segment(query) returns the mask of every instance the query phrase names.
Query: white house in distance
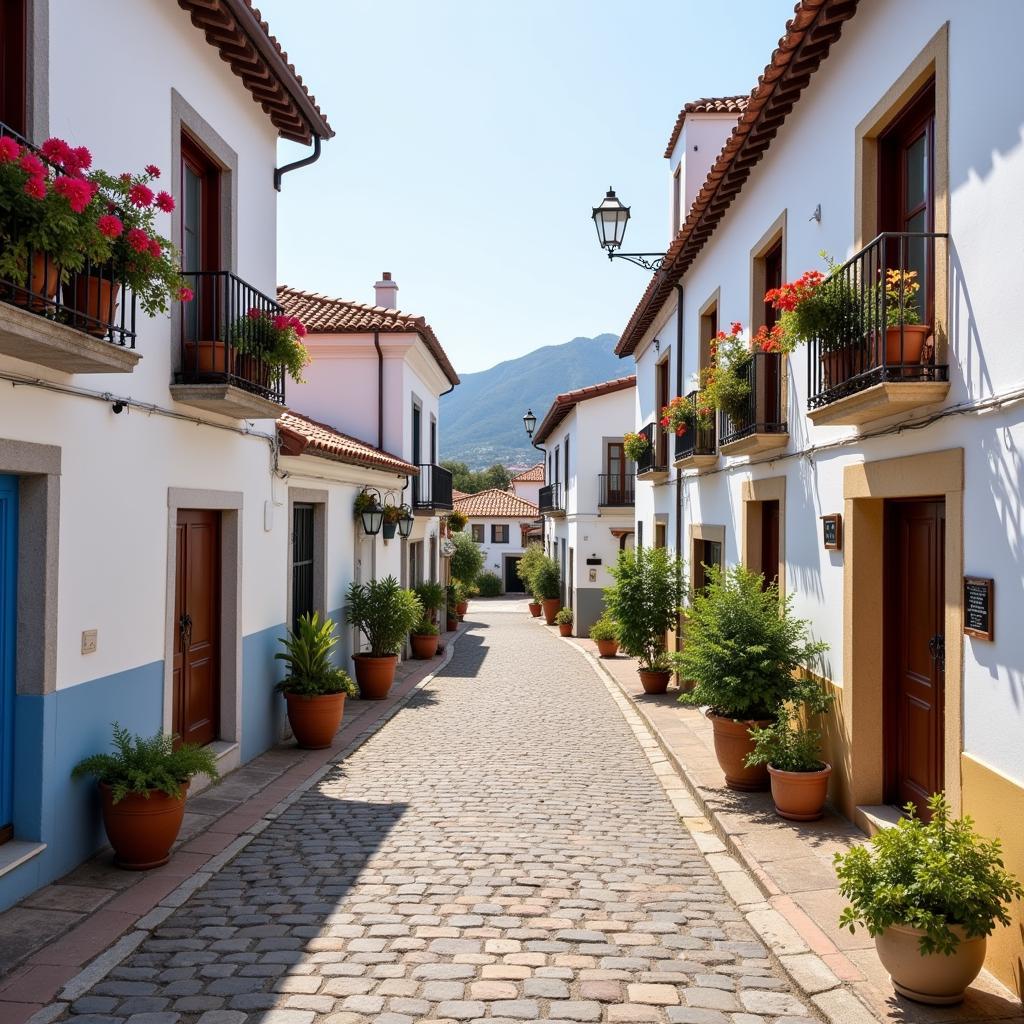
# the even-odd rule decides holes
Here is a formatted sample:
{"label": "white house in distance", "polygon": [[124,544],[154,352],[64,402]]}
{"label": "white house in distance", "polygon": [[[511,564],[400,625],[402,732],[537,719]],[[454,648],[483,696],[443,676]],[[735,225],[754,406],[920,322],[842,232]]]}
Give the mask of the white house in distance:
{"label": "white house in distance", "polygon": [[361,438],[370,430],[369,443],[418,467],[407,489],[391,495],[395,503],[409,503],[417,518],[411,536],[388,555],[389,569],[406,585],[441,579],[438,512],[448,512],[453,506],[451,473],[438,464],[439,436],[439,396],[453,389],[460,380],[429,324],[422,318],[396,309],[398,286],[387,272],[375,286],[375,306],[331,298],[285,286],[278,288],[278,297],[287,312],[303,321],[308,331],[306,342],[313,361],[305,383],[291,389],[297,407],[339,430]]}
{"label": "white house in distance", "polygon": [[[916,273],[920,291],[911,301],[928,337],[919,350],[908,348],[907,316],[895,303],[893,340],[883,346],[870,328],[850,335],[839,350],[823,349],[817,340],[787,356],[758,350],[747,365],[747,410],[717,419],[718,436],[694,437],[686,448],[659,455],[637,500],[637,533],[678,548],[690,562],[744,563],[778,582],[831,651],[819,671],[838,699],[826,736],[834,806],[867,830],[893,815],[892,809],[944,789],[955,811],[971,814],[982,834],[1001,838],[1006,867],[1024,878],[1024,702],[1020,699],[1024,636],[1018,627],[1024,566],[1021,538],[1024,355],[1016,338],[1024,307],[1016,266],[1005,254],[1024,251],[1023,67],[1018,54],[1024,15],[1020,4],[966,5],[949,0],[908,0],[899,4],[804,0],[730,132],[698,192],[686,196],[667,256],[621,336],[617,352],[636,361],[639,427],[653,420],[664,396],[687,393],[689,376],[708,362],[708,341],[721,326],[741,321],[747,339],[776,315],[763,301],[766,288],[823,268],[818,251],[831,253],[848,279],[868,289],[892,270]],[[998,929],[988,943],[988,967],[1021,996],[1024,912],[1015,904],[1011,927]],[[700,114],[687,113],[669,152],[672,163],[691,160],[686,134]],[[1003,74],[997,95],[976,71],[980,57]]]}
{"label": "white house in distance", "polygon": [[546,483],[539,492],[539,510],[544,516],[544,546],[547,553],[558,561],[561,571],[563,603],[575,611],[575,631],[582,636],[604,611],[603,589],[613,582],[607,568],[616,562],[619,551],[631,543],[634,530],[634,465],[624,456],[623,436],[633,428],[636,377],[628,376],[557,395],[535,432],[534,443],[545,448]]}
{"label": "white house in distance", "polygon": [[535,465],[514,475],[511,481],[510,489],[516,496],[537,505],[539,498],[539,493],[544,481],[544,462],[540,461]]}
{"label": "white house in distance", "polygon": [[455,509],[467,517],[466,530],[484,553],[484,571],[495,573],[502,579],[502,593],[524,593],[524,587],[517,570],[517,562],[524,552],[526,531],[531,527],[538,514],[537,505],[506,491],[494,488],[475,493],[462,495],[454,501]]}

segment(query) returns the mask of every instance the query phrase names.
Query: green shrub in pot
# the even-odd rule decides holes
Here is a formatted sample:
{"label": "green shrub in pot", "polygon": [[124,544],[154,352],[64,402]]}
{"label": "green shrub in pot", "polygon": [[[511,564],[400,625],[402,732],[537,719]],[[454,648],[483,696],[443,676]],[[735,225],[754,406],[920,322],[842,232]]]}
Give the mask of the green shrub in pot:
{"label": "green shrub in pot", "polygon": [[561,586],[560,571],[557,561],[547,556],[542,556],[544,560],[540,561],[534,574],[534,582],[538,599],[542,601],[558,600],[561,595]]}
{"label": "green shrub in pot", "polygon": [[543,545],[535,541],[529,543],[517,563],[517,572],[528,592],[535,602],[539,603],[540,599],[537,593],[535,581],[536,573],[545,557]]}
{"label": "green shrub in pot", "polygon": [[574,620],[574,614],[572,609],[565,607],[557,612],[555,620],[558,625],[572,625]]}
{"label": "green shrub in pot", "polygon": [[450,561],[450,569],[453,579],[462,582],[467,588],[474,582],[483,568],[484,558],[482,548],[472,540],[471,536],[464,532],[452,534],[451,539],[455,546],[455,550]]}
{"label": "green shrub in pot", "polygon": [[375,658],[397,655],[401,650],[407,635],[423,616],[423,606],[413,591],[402,589],[393,575],[379,580],[371,580],[365,583],[351,582],[347,593],[345,615],[348,623],[358,628],[365,636],[369,646],[368,655]]}
{"label": "green shrub in pot", "polygon": [[619,630],[617,625],[607,612],[591,625],[589,632],[589,637],[595,641],[619,642]]}
{"label": "green shrub in pot", "polygon": [[496,573],[490,572],[481,572],[477,578],[476,583],[480,597],[494,597],[501,595],[502,585],[501,578]]}

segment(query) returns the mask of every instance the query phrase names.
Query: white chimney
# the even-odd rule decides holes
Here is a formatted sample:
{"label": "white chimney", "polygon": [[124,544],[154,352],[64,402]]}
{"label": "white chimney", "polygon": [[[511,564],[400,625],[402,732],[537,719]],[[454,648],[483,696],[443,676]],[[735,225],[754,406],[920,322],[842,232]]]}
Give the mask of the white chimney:
{"label": "white chimney", "polygon": [[391,309],[398,309],[397,299],[398,287],[396,282],[392,281],[390,272],[384,272],[382,276],[383,279],[375,283],[375,306]]}

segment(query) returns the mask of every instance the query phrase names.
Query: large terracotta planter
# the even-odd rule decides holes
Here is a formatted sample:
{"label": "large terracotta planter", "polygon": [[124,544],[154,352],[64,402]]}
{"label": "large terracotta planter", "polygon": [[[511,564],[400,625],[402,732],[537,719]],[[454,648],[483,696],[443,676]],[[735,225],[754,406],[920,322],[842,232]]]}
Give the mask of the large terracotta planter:
{"label": "large terracotta planter", "polygon": [[560,637],[570,637],[572,634],[572,623],[560,623],[558,625]]}
{"label": "large terracotta planter", "polygon": [[13,286],[14,291],[12,299],[13,304],[39,312],[52,307],[55,302],[60,280],[60,270],[54,261],[41,252],[33,252],[28,269],[28,288]]}
{"label": "large terracotta planter", "polygon": [[[918,324],[903,326],[903,343],[901,352],[900,327],[887,327],[885,338],[884,363],[888,366],[914,367],[920,363],[926,340],[931,333],[930,325]],[[876,334],[872,339],[871,359],[873,366],[881,366],[883,362],[883,355],[880,337]],[[907,369],[908,376],[918,372],[913,369]]]}
{"label": "large terracotta planter", "polygon": [[100,781],[102,812],[105,829],[115,854],[115,864],[130,870],[147,870],[167,863],[172,845],[177,837],[182,823],[188,784],[184,785],[181,797],[175,799],[158,790],[150,791],[148,796],[130,793],[114,804],[112,787]]}
{"label": "large terracotta planter", "polygon": [[892,925],[874,939],[879,958],[889,974],[894,987],[899,994],[916,1001],[934,1005],[950,1005],[962,1001],[966,990],[978,975],[984,963],[986,948],[986,937],[968,938],[960,925],[950,926],[961,940],[952,956],[939,953],[923,956],[919,948],[920,930],[909,926]]}
{"label": "large terracotta planter", "polygon": [[322,749],[330,746],[343,718],[345,693],[329,694],[314,696],[297,695],[285,692],[289,722],[297,743],[305,749]]}
{"label": "large terracotta planter", "polygon": [[102,337],[107,334],[109,325],[114,323],[119,305],[121,286],[119,282],[103,277],[86,274],[79,274],[74,276],[70,286],[64,288],[67,303],[79,315],[72,317],[72,325],[95,337]]}
{"label": "large terracotta planter", "polygon": [[353,659],[355,666],[356,680],[359,686],[361,697],[367,700],[385,700],[393,683],[398,660],[397,655],[375,657],[365,654],[356,654]]}
{"label": "large terracotta planter", "polygon": [[561,607],[561,602],[559,598],[553,598],[549,599],[543,599],[541,603],[544,616],[547,625],[554,625],[557,614]]}
{"label": "large terracotta planter", "polygon": [[849,345],[825,352],[820,355],[823,385],[826,389],[834,387],[865,370],[865,353],[862,345]]}
{"label": "large terracotta planter", "polygon": [[262,359],[253,354],[238,354],[236,360],[236,372],[239,377],[261,388],[269,388],[270,382],[270,365]]}
{"label": "large terracotta planter", "polygon": [[446,620],[446,631],[451,632],[458,630],[458,623],[459,621],[457,617],[448,617]]}
{"label": "large terracotta planter", "polygon": [[541,615],[542,607],[540,603],[531,601],[528,606],[530,613],[532,617],[538,617]]}
{"label": "large terracotta planter", "polygon": [[617,655],[619,647],[618,641],[614,640],[597,640],[596,642],[600,657],[605,658],[613,658]]}
{"label": "large terracotta planter", "polygon": [[457,614],[461,617],[465,615],[468,611],[468,601],[461,601],[456,604],[456,610]]}
{"label": "large terracotta planter", "polygon": [[769,764],[767,768],[770,778],[771,793],[778,815],[786,819],[797,821],[810,821],[819,819],[822,815],[828,791],[828,783],[832,768],[827,763],[822,770],[811,772],[795,772],[778,770]]}
{"label": "large terracotta planter", "polygon": [[766,766],[760,765],[751,768],[744,766],[745,758],[754,750],[754,742],[749,733],[751,726],[766,727],[771,721],[738,721],[712,714],[709,710],[707,716],[712,723],[716,756],[724,774],[727,787],[739,791],[762,791],[769,788],[769,776]]}
{"label": "large terracotta planter", "polygon": [[669,671],[654,671],[639,669],[638,674],[645,693],[648,694],[663,694],[667,692],[668,684],[671,678],[672,673]]}
{"label": "large terracotta planter", "polygon": [[439,639],[438,635],[434,634],[411,634],[410,641],[413,657],[419,660],[426,660],[435,656],[437,652]]}
{"label": "large terracotta planter", "polygon": [[197,341],[185,343],[185,356],[183,369],[186,373],[209,374],[234,374],[236,367],[236,350],[222,341]]}

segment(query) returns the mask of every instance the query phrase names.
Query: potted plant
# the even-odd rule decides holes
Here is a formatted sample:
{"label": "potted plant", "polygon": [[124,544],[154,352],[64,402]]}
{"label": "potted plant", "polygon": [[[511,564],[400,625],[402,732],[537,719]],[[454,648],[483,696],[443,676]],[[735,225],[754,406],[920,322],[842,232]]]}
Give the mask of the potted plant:
{"label": "potted plant", "polygon": [[560,572],[558,564],[554,559],[548,556],[544,556],[538,564],[534,577],[535,592],[540,601],[545,619],[546,625],[555,625],[556,616],[561,606],[561,587]]}
{"label": "potted plant", "polygon": [[649,694],[666,693],[671,674],[671,663],[665,651],[665,633],[676,626],[678,610],[682,600],[682,562],[663,548],[644,547],[634,550],[621,551],[616,565],[609,569],[616,583],[605,590],[605,600],[608,613],[618,625],[619,642],[626,653],[638,659],[638,673],[645,692]]}
{"label": "potted plant", "polygon": [[709,428],[712,424],[708,409],[702,402],[700,409],[683,396],[676,396],[666,405],[661,408],[660,424],[667,434],[680,437],[685,435],[696,427],[703,430]]}
{"label": "potted plant", "polygon": [[536,617],[540,616],[542,608],[534,580],[536,571],[544,557],[543,545],[536,542],[530,542],[527,546],[516,567],[517,572],[528,592],[531,599],[528,605],[531,616]]}
{"label": "potted plant", "polygon": [[456,584],[454,582],[448,584],[446,588],[446,630],[450,632],[457,630],[459,621],[457,610],[458,597]]}
{"label": "potted plant", "polygon": [[906,805],[906,815],[895,826],[881,830],[867,843],[834,857],[840,892],[851,904],[842,911],[839,924],[854,932],[857,924],[866,927],[897,992],[908,998],[930,1004],[947,1005],[959,1002],[985,962],[986,938],[998,923],[1006,926],[1012,922],[1005,905],[1024,896],[1024,887],[1004,868],[999,840],[979,837],[970,818],[951,818],[944,794],[938,793],[929,799],[930,822],[917,818],[913,804]]}
{"label": "potted plant", "polygon": [[749,768],[745,762],[755,747],[750,730],[769,726],[783,704],[800,693],[800,682],[793,673],[807,666],[827,649],[826,644],[808,639],[808,623],[792,616],[790,595],[781,595],[775,583],[765,588],[763,577],[738,564],[724,571],[714,566],[708,568],[709,583],[703,592],[695,592],[687,619],[686,642],[676,662],[683,677],[696,683],[692,690],[680,694],[680,703],[705,709],[714,729],[715,752],[729,788],[743,791],[768,789],[769,777],[763,763]]}
{"label": "potted plant", "polygon": [[886,270],[884,283],[880,281],[873,285],[866,296],[865,320],[867,324],[873,326],[884,316],[885,329],[871,332],[871,366],[902,366],[921,363],[927,337],[931,332],[931,325],[921,323],[918,294],[920,290],[917,272],[891,268]]}
{"label": "potted plant", "polygon": [[720,330],[710,344],[711,363],[702,369],[699,376],[702,405],[708,409],[718,409],[736,422],[748,416],[750,405],[750,385],[748,381],[748,368],[753,355],[752,347],[747,344],[742,337],[743,327],[739,322],[733,322],[729,333]]}
{"label": "potted plant", "polygon": [[424,617],[430,622],[437,624],[439,611],[445,606],[446,590],[440,583],[433,581],[426,581],[413,588],[424,610]]}
{"label": "potted plant", "polygon": [[401,588],[393,575],[380,580],[371,580],[364,584],[353,581],[348,588],[345,612],[347,622],[355,627],[364,635],[370,650],[353,655],[360,694],[364,699],[379,700],[386,698],[393,682],[399,654],[411,629],[423,617],[423,610],[419,600],[412,591]]}
{"label": "potted plant", "polygon": [[646,455],[650,447],[650,442],[645,434],[634,432],[627,432],[624,434],[623,445],[624,453],[629,460],[635,463],[640,463]]}
{"label": "potted plant", "polygon": [[311,360],[308,351],[302,341],[308,332],[299,318],[258,307],[253,307],[229,326],[227,336],[236,357],[236,371],[239,376],[259,386],[269,387],[272,367],[281,366],[296,383],[303,383],[302,371]]}
{"label": "potted plant", "polygon": [[793,696],[779,708],[774,722],[767,727],[750,729],[755,748],[744,761],[747,767],[765,765],[769,774],[772,797],[778,814],[785,819],[799,821],[817,820],[823,815],[832,767],[820,758],[821,733],[806,726],[807,718],[828,713],[833,702],[833,694],[811,678],[802,680]]}
{"label": "potted plant", "polygon": [[331,662],[332,653],[337,644],[334,622],[329,619],[321,620],[317,612],[300,616],[295,630],[289,630],[288,636],[279,640],[286,650],[275,654],[275,658],[286,664],[286,675],[274,688],[285,697],[289,723],[298,745],[306,749],[322,749],[330,746],[341,724],[346,696],[358,696],[358,689],[348,674]]}
{"label": "potted plant", "polygon": [[387,501],[383,507],[383,523],[382,532],[385,540],[393,539],[397,531],[398,524],[402,517],[402,508]]}
{"label": "potted plant", "polygon": [[450,569],[453,579],[462,586],[458,594],[459,602],[457,609],[459,616],[465,615],[468,610],[469,589],[483,568],[484,558],[482,549],[467,533],[457,533],[451,538],[455,545],[455,550],[451,557]]}
{"label": "potted plant", "polygon": [[466,515],[457,509],[450,512],[446,519],[447,526],[450,533],[459,533],[463,531],[468,521]]}
{"label": "potted plant", "polygon": [[619,647],[619,631],[615,622],[606,612],[590,627],[589,634],[590,638],[596,642],[600,658],[614,658],[617,654]]}
{"label": "potted plant", "polygon": [[439,627],[424,616],[412,629],[410,635],[410,641],[413,657],[419,660],[428,660],[437,654],[439,639]]}
{"label": "potted plant", "polygon": [[502,587],[502,581],[500,576],[494,572],[487,571],[479,574],[476,580],[476,585],[480,597],[496,597],[501,595]]}
{"label": "potted plant", "polygon": [[555,620],[558,626],[560,635],[564,637],[568,637],[572,635],[572,630],[574,618],[573,610],[567,607],[562,607],[556,615]]}
{"label": "potted plant", "polygon": [[216,762],[210,750],[191,744],[175,745],[175,737],[161,732],[150,738],[135,736],[116,722],[112,725],[114,752],[92,755],[79,762],[72,771],[72,777],[94,776],[98,781],[104,825],[118,865],[131,870],[146,870],[166,863],[181,826],[189,782],[198,773],[217,778]]}

